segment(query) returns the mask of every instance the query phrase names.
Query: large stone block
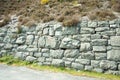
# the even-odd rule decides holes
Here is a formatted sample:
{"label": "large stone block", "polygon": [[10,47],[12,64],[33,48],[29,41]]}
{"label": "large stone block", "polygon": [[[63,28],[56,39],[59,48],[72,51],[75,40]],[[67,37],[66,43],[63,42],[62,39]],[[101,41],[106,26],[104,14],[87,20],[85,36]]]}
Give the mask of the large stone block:
{"label": "large stone block", "polygon": [[91,38],[91,34],[81,34],[79,39],[80,39],[81,42],[90,42]]}
{"label": "large stone block", "polygon": [[66,35],[79,34],[80,27],[76,26],[72,27],[63,27],[62,30],[62,34]]}
{"label": "large stone block", "polygon": [[17,38],[16,43],[19,44],[24,44],[26,39],[25,36],[19,36],[21,37]]}
{"label": "large stone block", "polygon": [[60,46],[60,48],[69,48],[67,49],[72,48],[79,48],[80,44],[80,41],[78,40],[73,39],[69,38],[64,38],[61,43]]}
{"label": "large stone block", "polygon": [[88,27],[94,27],[92,28],[97,27],[97,21],[89,21],[88,23]]}
{"label": "large stone block", "polygon": [[65,51],[61,50],[50,50],[50,56],[53,58],[58,58],[59,59],[63,57],[63,52]]}
{"label": "large stone block", "polygon": [[58,48],[58,40],[54,37],[47,36],[46,39],[46,45],[44,45],[48,48]]}
{"label": "large stone block", "polygon": [[34,37],[33,35],[28,35],[26,39],[26,44],[30,44],[29,45],[33,43]]}
{"label": "large stone block", "polygon": [[90,64],[90,60],[86,59],[76,59],[75,62],[78,63],[86,65],[89,65]]}
{"label": "large stone block", "polygon": [[107,58],[107,53],[95,53],[95,59],[98,60],[106,60]]}
{"label": "large stone block", "polygon": [[106,46],[93,46],[93,51],[98,52],[106,52],[107,48],[106,50]]}
{"label": "large stone block", "polygon": [[109,69],[116,70],[117,68],[117,63],[113,61],[103,60],[100,62],[100,67],[103,69]]}
{"label": "large stone block", "polygon": [[110,60],[116,61],[120,61],[120,50],[110,50],[112,51],[108,51],[107,54],[107,59]]}
{"label": "large stone block", "polygon": [[78,70],[83,70],[84,69],[84,65],[83,65],[79,63],[72,63],[71,67]]}
{"label": "large stone block", "polygon": [[110,39],[112,47],[113,46],[119,46],[120,48],[120,36],[112,36]]}
{"label": "large stone block", "polygon": [[70,58],[74,58],[79,56],[79,50],[78,49],[74,49],[72,50],[65,50],[64,55],[64,57]]}
{"label": "large stone block", "polygon": [[100,67],[100,63],[99,65],[100,61],[98,60],[91,60],[91,66],[95,68],[96,68]]}
{"label": "large stone block", "polygon": [[92,40],[92,45],[97,46],[109,45],[108,44],[108,43],[107,39],[96,39]]}
{"label": "large stone block", "polygon": [[38,47],[45,47],[45,45],[46,41],[44,36],[43,36],[39,38],[38,43]]}
{"label": "large stone block", "polygon": [[26,59],[26,61],[32,62],[38,59],[36,58],[31,56],[27,56]]}
{"label": "large stone block", "polygon": [[64,67],[65,65],[64,61],[60,59],[53,59],[52,64],[53,66],[57,66],[57,67],[61,66]]}
{"label": "large stone block", "polygon": [[92,60],[96,57],[94,57],[94,53],[93,53],[89,51],[90,52],[82,53],[81,54],[81,58],[84,59],[88,59]]}
{"label": "large stone block", "polygon": [[90,51],[92,49],[90,43],[81,43],[80,51]]}
{"label": "large stone block", "polygon": [[80,33],[86,34],[90,34],[95,33],[95,30],[92,28],[81,28]]}
{"label": "large stone block", "polygon": [[100,32],[103,31],[108,31],[109,29],[109,27],[99,27],[94,30]]}

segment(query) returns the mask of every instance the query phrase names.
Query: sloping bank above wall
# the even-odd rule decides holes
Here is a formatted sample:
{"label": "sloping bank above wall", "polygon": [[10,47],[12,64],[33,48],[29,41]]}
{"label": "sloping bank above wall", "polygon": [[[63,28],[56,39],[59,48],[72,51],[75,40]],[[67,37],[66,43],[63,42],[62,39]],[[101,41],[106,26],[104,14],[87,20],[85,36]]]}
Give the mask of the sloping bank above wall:
{"label": "sloping bank above wall", "polygon": [[31,27],[27,27],[23,26],[20,28],[15,27],[17,26],[7,26],[0,28],[0,56],[3,56],[7,54],[12,54],[16,57],[24,60],[31,61],[37,61],[41,65],[50,65],[67,67],[72,68],[79,70],[85,70],[101,72],[116,74],[120,74],[120,19],[116,19],[118,20],[108,21],[98,21],[100,22],[94,21],[85,21],[79,22],[81,23],[76,26],[70,27],[62,27],[62,25],[61,24],[57,22],[41,23],[36,26]]}

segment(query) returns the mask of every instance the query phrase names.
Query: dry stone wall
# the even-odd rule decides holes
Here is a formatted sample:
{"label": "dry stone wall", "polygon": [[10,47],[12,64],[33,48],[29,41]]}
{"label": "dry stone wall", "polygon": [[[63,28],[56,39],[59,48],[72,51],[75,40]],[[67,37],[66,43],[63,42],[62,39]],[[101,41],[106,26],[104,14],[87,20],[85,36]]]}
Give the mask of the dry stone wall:
{"label": "dry stone wall", "polygon": [[14,25],[10,26],[7,25],[1,28],[0,29],[0,56],[3,56],[8,54],[12,54],[17,58],[18,58],[32,62],[32,61],[36,61],[41,65],[49,65],[66,67],[71,68],[78,70],[84,70],[101,72],[108,73],[116,74],[120,74],[120,19],[115,19],[117,20],[109,21],[82,21],[76,26],[68,27],[64,27],[60,24],[62,23],[55,22],[43,23],[39,23],[38,25],[31,27],[21,26],[21,28],[18,28]]}

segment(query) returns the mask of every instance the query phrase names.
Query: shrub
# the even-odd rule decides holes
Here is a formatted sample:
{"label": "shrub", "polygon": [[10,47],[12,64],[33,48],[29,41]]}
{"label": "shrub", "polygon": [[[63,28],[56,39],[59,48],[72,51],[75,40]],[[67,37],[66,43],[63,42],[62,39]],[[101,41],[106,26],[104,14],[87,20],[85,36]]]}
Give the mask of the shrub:
{"label": "shrub", "polygon": [[69,16],[69,18],[63,21],[63,26],[67,27],[76,26],[79,22],[79,17],[77,17],[73,16],[71,20],[71,16]]}
{"label": "shrub", "polygon": [[40,3],[43,4],[43,5],[48,3],[50,1],[48,0],[40,0]]}
{"label": "shrub", "polygon": [[113,5],[112,8],[114,11],[119,12],[120,12],[120,3],[117,3]]}
{"label": "shrub", "polygon": [[4,16],[2,20],[0,22],[0,27],[2,27],[7,24],[10,20],[10,17],[8,16]]}

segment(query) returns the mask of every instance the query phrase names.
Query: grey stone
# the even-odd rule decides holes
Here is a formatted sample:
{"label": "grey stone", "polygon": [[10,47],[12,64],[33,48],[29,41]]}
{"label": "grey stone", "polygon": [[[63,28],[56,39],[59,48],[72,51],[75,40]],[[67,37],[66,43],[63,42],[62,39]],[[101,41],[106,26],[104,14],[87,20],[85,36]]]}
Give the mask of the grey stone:
{"label": "grey stone", "polygon": [[91,35],[91,37],[92,41],[94,39],[100,39],[101,37],[101,35],[99,34],[95,34]]}
{"label": "grey stone", "polygon": [[27,48],[26,50],[29,52],[37,52],[38,50],[38,48]]}
{"label": "grey stone", "polygon": [[49,28],[46,28],[43,30],[43,34],[48,35],[49,33]]}
{"label": "grey stone", "polygon": [[51,64],[51,62],[43,62],[43,66],[44,65],[50,66]]}
{"label": "grey stone", "polygon": [[26,56],[25,57],[23,52],[18,52],[16,53],[15,53],[14,57],[20,59],[24,60]]}
{"label": "grey stone", "polygon": [[93,71],[97,72],[102,73],[104,70],[100,68],[94,68]]}
{"label": "grey stone", "polygon": [[99,21],[98,23],[98,27],[109,27],[109,22],[107,21]]}
{"label": "grey stone", "polygon": [[26,39],[25,36],[19,36],[21,37],[17,38],[16,43],[19,44],[24,44]]}
{"label": "grey stone", "polygon": [[13,45],[9,43],[7,44],[3,47],[7,50],[8,50],[12,49]]}
{"label": "grey stone", "polygon": [[117,63],[113,61],[103,60],[100,62],[100,67],[103,69],[109,69],[116,70],[117,68]]}
{"label": "grey stone", "polygon": [[90,51],[91,50],[91,46],[90,43],[81,43],[80,51]]}
{"label": "grey stone", "polygon": [[4,38],[2,37],[0,37],[0,42],[3,42]]}
{"label": "grey stone", "polygon": [[94,53],[93,53],[89,51],[90,52],[82,53],[81,54],[82,59],[88,59],[92,60],[96,57],[94,57]]}
{"label": "grey stone", "polygon": [[45,47],[46,41],[44,36],[43,36],[39,38],[38,43],[38,47]]}
{"label": "grey stone", "polygon": [[52,64],[54,66],[60,67],[58,66],[64,67],[65,65],[64,61],[60,59],[53,59]]}
{"label": "grey stone", "polygon": [[48,48],[58,48],[58,42],[56,38],[54,37],[47,36],[46,39],[46,45],[44,45]]}
{"label": "grey stone", "polygon": [[54,29],[55,28],[51,27],[49,29],[49,35],[52,36],[55,34]]}
{"label": "grey stone", "polygon": [[35,52],[34,55],[36,57],[41,57],[42,55],[42,53],[40,52]]}
{"label": "grey stone", "polygon": [[91,66],[87,66],[89,65],[85,66],[85,70],[90,71],[94,68]]}
{"label": "grey stone", "polygon": [[81,29],[80,33],[84,34],[88,34],[95,33],[95,30],[92,28],[81,28]]}
{"label": "grey stone", "polygon": [[0,43],[0,49],[4,47],[5,44],[4,43]]}
{"label": "grey stone", "polygon": [[120,71],[120,63],[118,66],[118,70]]}
{"label": "grey stone", "polygon": [[20,51],[26,51],[27,45],[24,45],[17,47],[17,50]]}
{"label": "grey stone", "polygon": [[3,37],[7,34],[4,33],[0,33],[0,37]]}
{"label": "grey stone", "polygon": [[78,34],[79,34],[79,31],[80,27],[76,26],[72,27],[62,27],[62,34],[65,35]]}
{"label": "grey stone", "polygon": [[120,28],[116,28],[116,32],[117,36],[120,36]]}
{"label": "grey stone", "polygon": [[84,69],[84,65],[77,63],[72,63],[71,67],[78,70],[83,70]]}
{"label": "grey stone", "polygon": [[78,63],[86,65],[89,65],[90,64],[90,60],[86,59],[76,59],[75,62]]}
{"label": "grey stone", "polygon": [[61,59],[63,56],[63,52],[65,51],[61,50],[50,50],[50,55],[52,58],[56,58]]}
{"label": "grey stone", "polygon": [[51,58],[46,58],[46,62],[52,62],[53,59]]}
{"label": "grey stone", "polygon": [[116,34],[116,32],[114,31],[104,31],[106,32],[101,32],[101,35],[113,36],[117,35]]}
{"label": "grey stone", "polygon": [[88,27],[94,27],[92,28],[97,27],[97,21],[89,21],[88,23]]}
{"label": "grey stone", "polygon": [[110,39],[112,47],[113,46],[119,46],[120,48],[120,36],[112,36]]}
{"label": "grey stone", "polygon": [[74,62],[75,60],[75,58],[68,58],[64,57],[62,58],[65,62],[66,61]]}
{"label": "grey stone", "polygon": [[80,27],[88,27],[88,21],[84,20],[82,20],[80,24]]}
{"label": "grey stone", "polygon": [[29,45],[33,43],[34,37],[33,35],[28,35],[26,39],[26,44],[30,44]]}
{"label": "grey stone", "polygon": [[108,43],[107,39],[96,39],[92,40],[92,45],[95,46],[99,46],[108,45]]}
{"label": "grey stone", "polygon": [[112,49],[115,50],[120,50],[120,47],[115,47],[117,46],[114,47],[113,45]]}
{"label": "grey stone", "polygon": [[101,62],[96,60],[91,60],[91,67],[92,65],[95,69],[96,68],[100,67],[99,63]]}
{"label": "grey stone", "polygon": [[60,46],[60,48],[69,48],[67,49],[72,48],[79,48],[80,44],[80,41],[69,38],[64,38],[61,43]]}
{"label": "grey stone", "polygon": [[27,56],[26,59],[26,61],[32,62],[37,60],[37,58],[31,56]]}
{"label": "grey stone", "polygon": [[71,65],[72,62],[68,61],[65,61],[65,67],[69,67],[70,69]]}
{"label": "grey stone", "polygon": [[6,36],[4,37],[6,38],[0,37],[0,42],[4,42],[7,43],[11,41],[10,35],[9,37],[8,35]]}
{"label": "grey stone", "polygon": [[46,52],[45,52],[41,54],[43,55],[42,56],[47,58],[50,57],[50,53]]}
{"label": "grey stone", "polygon": [[105,53],[95,53],[95,59],[98,60],[106,60],[107,58],[107,54]]}
{"label": "grey stone", "polygon": [[110,70],[109,70],[105,73],[107,74],[119,75],[118,76],[120,75],[120,71]]}
{"label": "grey stone", "polygon": [[36,60],[40,62],[45,62],[45,57],[40,57]]}
{"label": "grey stone", "polygon": [[79,56],[79,50],[78,49],[74,49],[72,50],[65,50],[64,55],[64,57],[70,58],[74,58]]}
{"label": "grey stone", "polygon": [[93,46],[93,51],[98,52],[106,52],[107,48],[106,50],[106,46]]}
{"label": "grey stone", "polygon": [[34,39],[33,44],[32,42],[33,47],[38,47],[38,44],[39,36],[35,36]]}
{"label": "grey stone", "polygon": [[91,34],[81,34],[80,37],[80,41],[83,42],[89,42],[91,39]]}
{"label": "grey stone", "polygon": [[109,60],[120,61],[120,50],[111,50],[107,52],[107,59]]}
{"label": "grey stone", "polygon": [[50,53],[50,50],[48,49],[42,49],[41,52],[44,53]]}
{"label": "grey stone", "polygon": [[105,31],[109,31],[109,27],[99,27],[94,29],[96,30],[94,31],[100,32]]}

